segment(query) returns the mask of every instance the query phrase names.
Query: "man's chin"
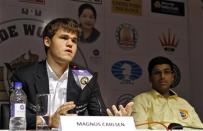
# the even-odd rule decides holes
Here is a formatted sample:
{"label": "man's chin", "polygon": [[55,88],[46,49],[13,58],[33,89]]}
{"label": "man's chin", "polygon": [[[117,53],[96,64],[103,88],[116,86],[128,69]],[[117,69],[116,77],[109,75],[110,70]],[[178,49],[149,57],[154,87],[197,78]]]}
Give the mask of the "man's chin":
{"label": "man's chin", "polygon": [[168,86],[161,86],[161,89],[165,92],[169,90],[171,88]]}
{"label": "man's chin", "polygon": [[72,58],[71,60],[67,60],[66,63],[68,63],[72,62]]}
{"label": "man's chin", "polygon": [[67,64],[68,62],[68,65],[71,61],[72,63],[72,59],[62,59],[58,62],[62,64]]}
{"label": "man's chin", "polygon": [[63,61],[67,62],[71,62],[73,59],[72,55],[71,58],[69,55],[68,57],[64,57]]}

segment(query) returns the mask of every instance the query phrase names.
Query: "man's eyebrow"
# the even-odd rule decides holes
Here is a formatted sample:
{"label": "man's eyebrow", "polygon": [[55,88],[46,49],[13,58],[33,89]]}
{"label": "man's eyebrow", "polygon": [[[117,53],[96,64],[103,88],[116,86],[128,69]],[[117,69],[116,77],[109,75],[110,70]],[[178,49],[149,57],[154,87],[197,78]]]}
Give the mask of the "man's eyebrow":
{"label": "man's eyebrow", "polygon": [[69,35],[67,34],[61,34],[58,36],[68,36],[69,38]]}
{"label": "man's eyebrow", "polygon": [[152,70],[157,70],[155,71],[160,70],[171,70],[171,68],[158,69],[156,68]]}
{"label": "man's eyebrow", "polygon": [[78,37],[72,37],[72,39],[78,39]]}
{"label": "man's eyebrow", "polygon": [[71,37],[69,36],[71,35],[65,34],[60,34],[59,36],[63,37],[67,37],[73,39],[78,39],[78,37],[77,36]]}

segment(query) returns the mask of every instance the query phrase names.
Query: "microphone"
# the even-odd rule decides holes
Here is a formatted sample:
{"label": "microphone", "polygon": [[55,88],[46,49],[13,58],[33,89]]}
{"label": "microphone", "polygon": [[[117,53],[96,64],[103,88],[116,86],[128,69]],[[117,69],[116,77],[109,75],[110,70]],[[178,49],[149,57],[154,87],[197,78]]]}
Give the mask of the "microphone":
{"label": "microphone", "polygon": [[99,106],[99,111],[100,115],[104,114],[101,112],[103,112],[101,104],[98,98],[97,97],[96,95],[96,99]]}
{"label": "microphone", "polygon": [[183,126],[181,124],[175,123],[171,123],[168,125],[168,129],[172,129],[170,130],[175,129],[183,129]]}
{"label": "microphone", "polygon": [[178,123],[171,123],[168,125],[168,129],[172,130],[173,129],[180,129],[187,128],[194,129],[203,130],[203,128],[197,127],[188,126],[184,126]]}
{"label": "microphone", "polygon": [[168,131],[168,127],[163,123],[158,121],[150,121],[148,122],[137,124],[134,126],[139,127],[145,125],[158,124],[162,126],[167,130],[165,131]]}

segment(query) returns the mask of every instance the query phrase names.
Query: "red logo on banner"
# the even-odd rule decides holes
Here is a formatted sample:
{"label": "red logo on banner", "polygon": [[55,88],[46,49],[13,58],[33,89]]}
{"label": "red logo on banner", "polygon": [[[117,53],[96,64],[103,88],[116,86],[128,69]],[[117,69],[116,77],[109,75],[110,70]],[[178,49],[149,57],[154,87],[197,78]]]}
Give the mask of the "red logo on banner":
{"label": "red logo on banner", "polygon": [[177,39],[175,34],[170,31],[172,30],[168,29],[168,32],[165,34],[164,32],[159,38],[159,40],[165,51],[170,52],[174,52],[177,46],[178,46],[179,40],[180,39]]}

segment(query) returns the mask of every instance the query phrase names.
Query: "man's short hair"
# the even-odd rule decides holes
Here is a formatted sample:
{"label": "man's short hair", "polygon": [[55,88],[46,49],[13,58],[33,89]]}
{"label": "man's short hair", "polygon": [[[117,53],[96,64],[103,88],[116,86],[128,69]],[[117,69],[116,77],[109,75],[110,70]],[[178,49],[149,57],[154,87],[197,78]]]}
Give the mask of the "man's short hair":
{"label": "man's short hair", "polygon": [[157,56],[159,57],[156,57],[150,60],[149,64],[148,65],[148,72],[150,76],[151,76],[153,68],[157,65],[164,64],[168,64],[171,68],[172,72],[173,71],[174,65],[172,62],[172,61],[167,58],[162,56]]}
{"label": "man's short hair", "polygon": [[[51,40],[52,38],[59,29],[63,29],[63,30],[71,33],[75,33],[77,35],[78,39],[79,39],[81,32],[80,26],[79,25],[76,20],[69,18],[57,18],[53,20],[48,23],[45,27],[42,34],[44,40],[45,37],[49,37]],[[47,54],[47,52],[48,48],[45,45],[45,50]]]}
{"label": "man's short hair", "polygon": [[67,18],[57,18],[53,20],[48,23],[45,27],[43,31],[43,38],[47,36],[51,39],[55,34],[58,30],[62,28],[63,29],[66,31],[70,32],[75,33],[79,36],[80,36],[80,31],[81,33],[80,29],[81,30],[78,23],[73,19]]}

